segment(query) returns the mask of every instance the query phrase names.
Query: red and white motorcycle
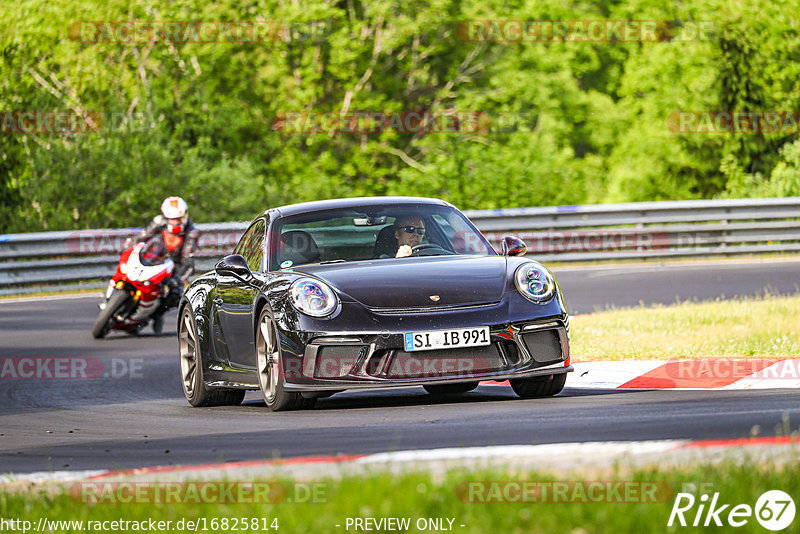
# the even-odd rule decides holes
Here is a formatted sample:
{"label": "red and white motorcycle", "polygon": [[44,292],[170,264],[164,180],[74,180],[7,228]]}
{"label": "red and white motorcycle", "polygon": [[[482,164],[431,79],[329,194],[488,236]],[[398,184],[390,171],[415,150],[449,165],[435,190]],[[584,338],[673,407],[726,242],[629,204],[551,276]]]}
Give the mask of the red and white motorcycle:
{"label": "red and white motorcycle", "polygon": [[102,338],[112,330],[134,333],[147,324],[154,312],[159,309],[168,290],[165,286],[165,281],[173,274],[174,264],[169,257],[169,252],[163,240],[155,238],[145,243],[138,243],[122,252],[116,271],[111,280],[106,295],[106,300],[93,326],[92,335],[96,338]]}

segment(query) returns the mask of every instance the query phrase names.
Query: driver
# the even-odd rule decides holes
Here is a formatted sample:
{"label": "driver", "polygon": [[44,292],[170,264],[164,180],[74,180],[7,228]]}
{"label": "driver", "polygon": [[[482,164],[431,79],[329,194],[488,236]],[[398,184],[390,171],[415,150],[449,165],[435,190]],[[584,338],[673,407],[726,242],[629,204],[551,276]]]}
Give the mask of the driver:
{"label": "driver", "polygon": [[409,257],[412,253],[412,247],[422,243],[425,232],[425,227],[424,222],[420,216],[406,216],[399,217],[394,221],[395,234],[398,244],[398,249],[395,257]]}

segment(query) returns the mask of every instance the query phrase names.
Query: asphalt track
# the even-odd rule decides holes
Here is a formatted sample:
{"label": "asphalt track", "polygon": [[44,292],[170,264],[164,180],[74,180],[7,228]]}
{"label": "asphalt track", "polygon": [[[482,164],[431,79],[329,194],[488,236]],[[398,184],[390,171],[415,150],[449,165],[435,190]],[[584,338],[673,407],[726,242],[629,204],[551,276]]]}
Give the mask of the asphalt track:
{"label": "asphalt track", "polygon": [[[104,340],[93,340],[89,332],[97,311],[97,297],[88,297],[13,302],[0,300],[0,357],[85,357],[102,363],[101,377],[90,380],[0,380],[0,472],[127,468],[338,454],[352,454],[441,447],[674,438],[721,439],[747,436],[756,424],[764,436],[774,435],[787,413],[793,429],[800,417],[796,390],[725,391],[642,391],[586,390],[567,387],[557,398],[521,401],[507,387],[483,386],[457,400],[435,400],[419,388],[379,392],[346,393],[318,401],[315,410],[270,414],[255,392],[248,393],[243,406],[193,409],[184,401],[178,375],[174,315],[165,334],[133,337],[115,334]],[[645,303],[699,300],[765,293],[800,294],[800,260],[783,260],[555,269],[572,313],[587,313],[610,306],[622,307]]]}

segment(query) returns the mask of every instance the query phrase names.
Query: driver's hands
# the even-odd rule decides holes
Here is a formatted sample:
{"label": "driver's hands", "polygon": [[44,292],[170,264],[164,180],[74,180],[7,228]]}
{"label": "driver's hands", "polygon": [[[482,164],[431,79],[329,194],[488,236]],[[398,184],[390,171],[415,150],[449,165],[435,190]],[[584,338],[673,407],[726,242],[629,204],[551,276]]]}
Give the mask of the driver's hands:
{"label": "driver's hands", "polygon": [[399,247],[399,248],[396,255],[396,258],[407,257],[411,255],[412,254],[412,250],[411,246],[407,245],[403,245]]}

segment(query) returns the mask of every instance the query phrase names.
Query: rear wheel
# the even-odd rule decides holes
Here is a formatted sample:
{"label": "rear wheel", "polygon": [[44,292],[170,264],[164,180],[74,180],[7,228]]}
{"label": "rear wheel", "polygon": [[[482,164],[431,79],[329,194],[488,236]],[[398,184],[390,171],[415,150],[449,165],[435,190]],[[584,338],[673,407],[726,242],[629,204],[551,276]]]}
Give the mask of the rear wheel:
{"label": "rear wheel", "polygon": [[468,382],[446,384],[426,385],[423,386],[428,393],[432,395],[455,395],[465,393],[474,390],[478,385],[478,381]]}
{"label": "rear wheel", "polygon": [[514,379],[510,380],[510,384],[515,393],[521,398],[532,398],[553,396],[559,393],[563,390],[566,379],[566,373],[559,374],[527,379]]}
{"label": "rear wheel", "polygon": [[105,308],[101,310],[93,325],[92,334],[95,339],[103,338],[121,320],[117,317],[128,304],[131,297],[128,292],[121,290],[114,290],[106,304]]}
{"label": "rear wheel", "polygon": [[204,381],[202,360],[198,341],[197,328],[191,308],[187,305],[181,315],[179,323],[179,340],[180,368],[184,394],[188,402],[194,407],[207,406],[236,405],[241,403],[245,395],[245,391],[236,389],[211,389],[207,388]]}
{"label": "rear wheel", "polygon": [[264,309],[261,313],[256,334],[256,347],[258,379],[261,393],[266,405],[273,411],[280,411],[312,408],[316,401],[316,397],[308,398],[302,396],[300,392],[286,391],[285,386],[285,364],[281,352],[279,333],[273,317],[268,310]]}

